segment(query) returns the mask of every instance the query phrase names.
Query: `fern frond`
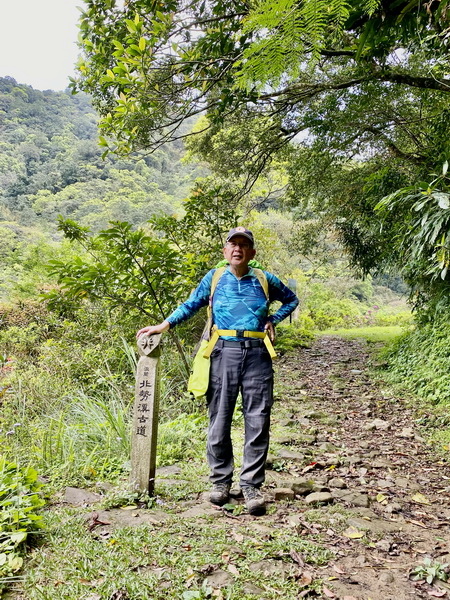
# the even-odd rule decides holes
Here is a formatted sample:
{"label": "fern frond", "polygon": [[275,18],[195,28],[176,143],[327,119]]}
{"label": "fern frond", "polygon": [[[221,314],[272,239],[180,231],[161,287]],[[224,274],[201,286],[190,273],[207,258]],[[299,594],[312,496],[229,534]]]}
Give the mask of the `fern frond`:
{"label": "fern frond", "polygon": [[322,50],[341,40],[345,26],[352,12],[356,10],[362,14],[371,15],[381,5],[381,0],[301,0],[260,0],[245,20],[244,28],[246,32],[253,32],[255,40],[251,46],[245,50],[237,77],[237,87],[246,87],[250,85],[262,86],[266,83],[277,81],[286,73],[292,74],[299,71],[301,64],[315,64],[319,60]]}
{"label": "fern frond", "polygon": [[370,16],[372,16],[377,9],[380,5],[381,4],[381,0],[364,0],[362,4],[362,10]]}

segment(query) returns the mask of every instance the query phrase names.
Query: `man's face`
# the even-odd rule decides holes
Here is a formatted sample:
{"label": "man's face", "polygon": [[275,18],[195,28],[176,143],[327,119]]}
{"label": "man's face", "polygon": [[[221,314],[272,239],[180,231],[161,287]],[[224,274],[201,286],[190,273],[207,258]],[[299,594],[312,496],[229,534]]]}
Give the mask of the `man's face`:
{"label": "man's face", "polygon": [[256,251],[248,238],[244,236],[237,235],[232,237],[230,241],[226,243],[223,252],[225,258],[231,266],[240,267],[247,266],[249,261],[254,258]]}

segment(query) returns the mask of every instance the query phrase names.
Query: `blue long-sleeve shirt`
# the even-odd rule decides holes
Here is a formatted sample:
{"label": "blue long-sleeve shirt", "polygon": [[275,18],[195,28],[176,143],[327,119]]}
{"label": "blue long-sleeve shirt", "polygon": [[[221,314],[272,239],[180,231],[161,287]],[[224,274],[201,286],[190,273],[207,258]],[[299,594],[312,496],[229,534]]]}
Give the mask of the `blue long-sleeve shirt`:
{"label": "blue long-sleeve shirt", "polygon": [[[227,267],[217,284],[213,298],[212,307],[213,323],[220,329],[226,329],[256,331],[263,332],[267,321],[277,324],[291,313],[297,306],[299,302],[295,294],[274,275],[268,272],[263,271],[268,281],[269,295],[268,300],[252,268],[249,266],[249,272],[239,279]],[[190,318],[201,308],[209,304],[212,280],[215,268],[206,274],[186,302],[180,305],[167,319],[172,327]],[[283,304],[273,315],[268,316],[269,306],[272,301],[278,301]],[[244,338],[223,336],[226,339],[235,340]]]}

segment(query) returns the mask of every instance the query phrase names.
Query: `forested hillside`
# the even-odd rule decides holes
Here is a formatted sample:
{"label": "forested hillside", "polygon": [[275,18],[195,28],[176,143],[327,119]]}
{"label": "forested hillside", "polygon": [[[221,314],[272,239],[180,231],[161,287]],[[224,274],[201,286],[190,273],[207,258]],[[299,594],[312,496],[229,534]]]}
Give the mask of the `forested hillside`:
{"label": "forested hillside", "polygon": [[124,220],[136,225],[143,223],[156,213],[171,214],[178,209],[180,200],[186,197],[196,174],[194,165],[182,165],[181,159],[185,151],[181,142],[167,146],[150,155],[138,154],[122,159],[110,156],[102,158],[103,151],[98,142],[97,116],[88,97],[84,94],[73,95],[68,92],[38,91],[26,85],[19,84],[10,78],[0,78],[0,215],[3,230],[18,232],[17,225],[24,227],[35,227],[43,231],[54,232],[58,214],[75,220],[96,230],[107,226],[109,220]]}

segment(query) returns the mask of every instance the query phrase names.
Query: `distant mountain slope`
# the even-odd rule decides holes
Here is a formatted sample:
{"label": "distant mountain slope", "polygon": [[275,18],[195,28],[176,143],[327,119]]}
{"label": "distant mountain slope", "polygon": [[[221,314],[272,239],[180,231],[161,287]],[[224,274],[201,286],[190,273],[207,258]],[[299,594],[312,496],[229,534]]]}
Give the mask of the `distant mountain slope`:
{"label": "distant mountain slope", "polygon": [[97,229],[106,226],[109,220],[127,220],[137,225],[144,222],[153,214],[159,212],[170,213],[175,211],[178,201],[185,197],[194,178],[200,174],[193,165],[184,165],[180,162],[184,152],[182,144],[173,144],[151,155],[122,159],[110,157],[101,159],[102,150],[97,143],[97,117],[88,96],[81,94],[73,96],[69,92],[38,91],[26,85],[18,84],[12,77],[0,78],[0,222],[15,222],[23,226],[36,226],[41,230],[54,231],[56,217],[61,214]]}

